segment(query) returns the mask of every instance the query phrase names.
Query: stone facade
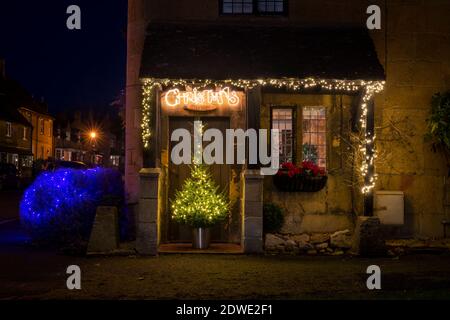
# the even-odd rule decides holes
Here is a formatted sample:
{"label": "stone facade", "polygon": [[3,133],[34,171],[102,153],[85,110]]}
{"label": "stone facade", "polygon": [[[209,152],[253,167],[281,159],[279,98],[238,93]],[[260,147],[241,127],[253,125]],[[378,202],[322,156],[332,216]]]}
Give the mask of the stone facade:
{"label": "stone facade", "polygon": [[297,142],[295,151],[297,164],[301,162],[302,148],[302,122],[301,111],[303,107],[314,106],[321,106],[326,108],[327,118],[327,128],[332,133],[327,135],[327,160],[328,180],[326,187],[319,192],[307,193],[299,192],[291,193],[278,191],[272,181],[272,177],[265,177],[264,202],[274,202],[284,209],[285,215],[285,223],[280,232],[292,234],[307,232],[318,233],[326,233],[353,228],[355,218],[354,213],[362,210],[360,201],[358,206],[352,208],[352,197],[358,196],[357,192],[349,186],[354,171],[348,166],[349,160],[346,150],[352,146],[344,144],[350,140],[350,119],[351,115],[350,108],[354,98],[349,96],[341,95],[315,95],[293,94],[265,94],[263,97],[261,113],[261,128],[270,129],[270,110],[271,106],[293,107],[296,113],[296,123],[295,138]]}
{"label": "stone facade", "polygon": [[[349,1],[307,0],[303,1],[289,1],[289,17],[243,17],[247,23],[290,24],[309,27],[332,27],[349,26],[364,27],[367,18],[366,9],[369,4],[379,4],[383,17],[382,30],[370,31],[380,61],[384,66],[387,80],[384,92],[375,97],[375,124],[379,156],[375,164],[378,175],[377,190],[402,190],[405,194],[405,226],[384,229],[388,236],[421,236],[442,237],[441,220],[448,216],[449,196],[445,158],[430,151],[430,145],[422,139],[427,127],[425,121],[430,109],[430,98],[436,92],[448,90],[450,86],[450,20],[447,13],[450,9],[450,2],[441,0],[415,1]],[[336,132],[346,133],[348,129],[348,110],[341,113],[341,101],[344,109],[351,105],[351,97],[338,95],[332,96],[282,95],[263,95],[261,126],[268,127],[268,109],[271,104],[282,104],[300,106],[320,104],[326,106],[330,116],[327,124],[329,130],[328,153],[330,178],[325,189],[315,194],[282,194],[275,190],[269,177],[264,180],[264,200],[276,202],[286,209],[287,215],[283,233],[297,235],[320,233],[332,234],[346,229],[353,230],[357,216],[361,214],[362,200],[358,188],[351,188],[347,182],[350,175],[341,151],[346,147],[342,139],[339,145],[333,143]],[[139,77],[140,64],[146,26],[149,21],[174,21],[199,20],[213,24],[241,22],[239,17],[223,17],[218,15],[219,1],[203,0],[169,0],[159,1],[129,0],[127,85],[126,172],[126,183],[130,203],[137,203],[139,196],[139,171],[142,166],[142,149],[140,131],[141,109],[141,97]],[[285,248],[296,247],[290,241]],[[327,248],[312,248],[319,251]],[[433,192],[428,191],[433,185]]]}
{"label": "stone facade", "polygon": [[[376,97],[375,120],[377,131],[377,147],[382,153],[380,158],[376,163],[376,169],[379,176],[377,190],[402,190],[405,194],[405,226],[398,228],[391,228],[389,236],[424,236],[443,237],[441,221],[448,216],[448,184],[446,179],[447,171],[445,162],[441,155],[433,153],[430,146],[423,138],[426,128],[425,120],[429,113],[431,95],[450,89],[450,21],[446,14],[450,9],[450,2],[434,0],[430,1],[389,1],[387,25],[385,27],[386,35],[374,38],[380,60],[384,63],[387,79],[384,93]],[[433,192],[429,192],[432,185]]]}

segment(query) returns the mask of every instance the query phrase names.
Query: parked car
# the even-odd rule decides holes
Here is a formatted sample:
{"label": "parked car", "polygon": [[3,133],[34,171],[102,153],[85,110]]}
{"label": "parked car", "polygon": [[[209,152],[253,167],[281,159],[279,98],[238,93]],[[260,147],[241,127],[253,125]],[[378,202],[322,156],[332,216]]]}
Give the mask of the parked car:
{"label": "parked car", "polygon": [[51,164],[54,166],[53,169],[67,168],[70,169],[77,169],[84,170],[90,168],[85,163],[76,161],[58,161],[54,163]]}
{"label": "parked car", "polygon": [[5,163],[0,163],[0,190],[9,189],[19,189],[20,187],[20,173],[17,169],[13,164]]}

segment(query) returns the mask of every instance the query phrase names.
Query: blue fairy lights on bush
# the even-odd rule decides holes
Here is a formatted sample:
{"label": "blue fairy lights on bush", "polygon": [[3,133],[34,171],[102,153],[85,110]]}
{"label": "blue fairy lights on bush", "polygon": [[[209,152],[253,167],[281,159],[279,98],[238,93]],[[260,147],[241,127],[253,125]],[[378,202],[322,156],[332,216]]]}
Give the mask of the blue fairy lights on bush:
{"label": "blue fairy lights on bush", "polygon": [[[20,213],[22,222],[30,232],[33,240],[60,246],[76,246],[88,239],[92,227],[97,205],[114,205],[123,208],[124,200],[124,189],[121,175],[118,171],[111,169],[97,168],[85,170],[63,169],[52,172],[46,172],[40,175],[25,192],[20,205]],[[125,219],[122,211],[121,222]]]}

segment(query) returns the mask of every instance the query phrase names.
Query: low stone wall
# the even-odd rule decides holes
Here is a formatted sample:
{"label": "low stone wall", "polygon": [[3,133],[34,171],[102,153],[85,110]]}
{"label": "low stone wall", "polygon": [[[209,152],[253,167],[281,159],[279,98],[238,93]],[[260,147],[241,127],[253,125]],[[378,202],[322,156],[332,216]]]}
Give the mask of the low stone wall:
{"label": "low stone wall", "polygon": [[342,255],[347,253],[350,249],[352,245],[352,233],[348,229],[346,230],[339,231],[332,233],[316,233],[310,234],[306,233],[300,234],[265,234],[265,252],[271,254],[312,255]]}

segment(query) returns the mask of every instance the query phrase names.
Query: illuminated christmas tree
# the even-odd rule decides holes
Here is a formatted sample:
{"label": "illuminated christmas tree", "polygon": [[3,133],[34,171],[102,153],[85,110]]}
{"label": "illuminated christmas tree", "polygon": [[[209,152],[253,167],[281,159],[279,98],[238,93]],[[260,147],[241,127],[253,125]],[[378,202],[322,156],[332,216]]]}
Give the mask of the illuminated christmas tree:
{"label": "illuminated christmas tree", "polygon": [[172,209],[173,213],[172,217],[176,222],[187,224],[195,228],[206,228],[210,227],[226,218],[230,210],[230,205],[225,194],[219,191],[219,187],[214,182],[211,177],[208,167],[204,165],[194,164],[191,169],[191,177],[185,180],[182,190],[176,192],[175,198],[172,202]]}
{"label": "illuminated christmas tree", "polygon": [[204,127],[201,121],[194,121],[194,155],[193,164],[191,168],[191,177],[185,180],[182,190],[177,191],[175,198],[172,202],[172,217],[175,221],[189,225],[195,228],[208,228],[225,219],[230,211],[230,204],[224,192],[220,192],[218,187],[214,182],[207,166],[202,164],[203,151],[202,142]]}

